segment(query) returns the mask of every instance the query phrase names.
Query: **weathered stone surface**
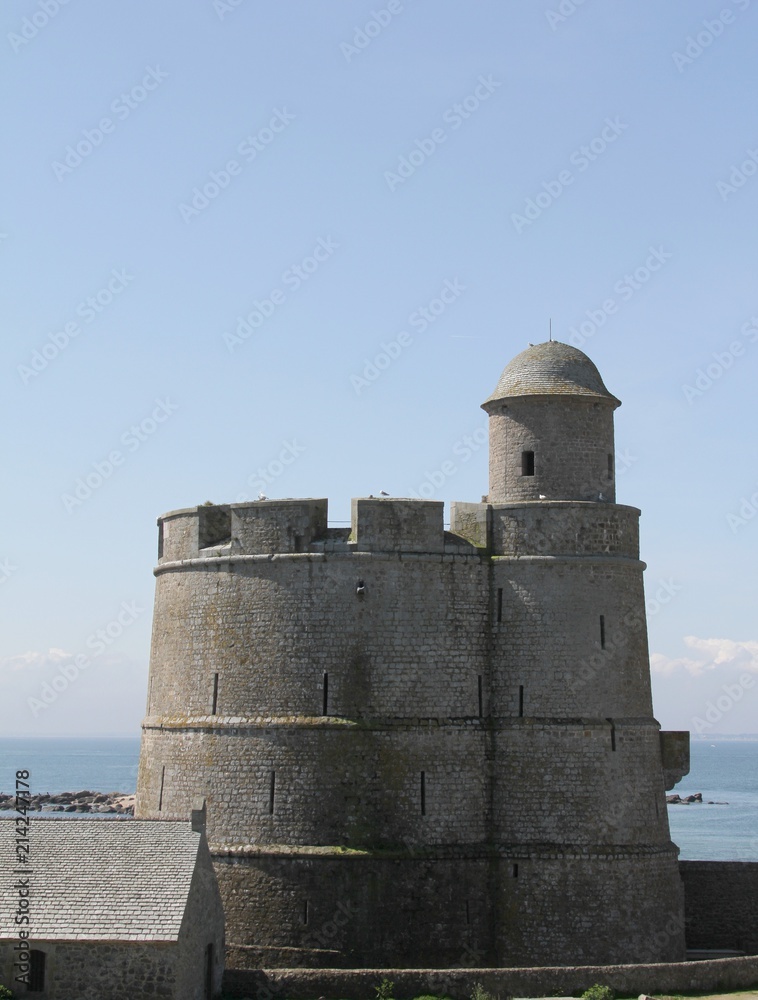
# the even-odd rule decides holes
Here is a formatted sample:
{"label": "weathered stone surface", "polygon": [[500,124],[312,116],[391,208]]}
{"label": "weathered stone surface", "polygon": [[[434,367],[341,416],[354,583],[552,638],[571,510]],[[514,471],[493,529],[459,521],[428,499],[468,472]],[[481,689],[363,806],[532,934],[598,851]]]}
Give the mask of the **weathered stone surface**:
{"label": "weathered stone surface", "polygon": [[[208,799],[208,831],[227,914],[227,940],[248,961],[425,966],[476,964],[500,965],[671,960],[684,957],[681,885],[665,807],[662,747],[651,699],[637,508],[615,505],[613,410],[617,404],[587,357],[565,345],[540,345],[538,379],[520,371],[485,404],[491,418],[489,503],[456,505],[449,532],[444,532],[442,503],[388,498],[354,499],[351,530],[328,529],[326,500],[285,500],[180,510],[161,518],[148,708],[143,730],[136,814],[146,818],[187,817],[197,794]],[[521,451],[534,452],[533,476]]]}
{"label": "weathered stone surface", "polygon": [[[685,892],[685,909],[688,947],[695,949],[736,949],[752,955],[758,954],[758,863],[742,862],[681,861],[680,866]],[[758,833],[752,847],[758,846]]]}

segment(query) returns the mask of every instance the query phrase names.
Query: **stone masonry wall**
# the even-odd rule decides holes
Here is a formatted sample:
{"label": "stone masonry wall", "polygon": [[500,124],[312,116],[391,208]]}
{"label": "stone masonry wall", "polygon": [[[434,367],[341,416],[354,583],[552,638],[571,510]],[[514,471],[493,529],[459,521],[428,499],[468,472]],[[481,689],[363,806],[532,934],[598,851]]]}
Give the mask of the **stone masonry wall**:
{"label": "stone masonry wall", "polygon": [[337,724],[281,723],[271,719],[268,724],[210,729],[144,729],[139,779],[141,816],[184,818],[197,795],[207,798],[208,834],[212,845],[237,844],[327,845],[349,847],[479,843],[485,839],[485,773],[483,767],[483,736],[481,723],[426,726],[412,721],[388,728],[367,728]]}
{"label": "stone masonry wall", "polygon": [[688,947],[696,949],[737,949],[752,955],[758,955],[758,862],[679,861],[685,892],[685,910]]}
{"label": "stone masonry wall", "polygon": [[635,996],[641,994],[666,995],[696,992],[723,992],[750,988],[758,982],[758,958],[737,958],[717,960],[660,964],[615,965],[496,969],[469,966],[431,970],[410,970],[381,967],[357,970],[260,969],[255,972],[229,973],[224,982],[229,996],[257,1000],[309,1000],[316,996],[334,1000],[348,996],[360,1000],[374,1000],[376,987],[384,977],[395,983],[394,995],[402,1000],[429,994],[451,997],[455,1000],[468,1000],[477,983],[494,996],[540,997],[578,994],[598,982],[609,985],[620,995]]}
{"label": "stone masonry wall", "polygon": [[[354,502],[351,532],[329,532],[323,501],[278,501],[176,512],[164,519],[157,582],[148,714],[145,720],[136,813],[140,817],[186,818],[197,796],[207,798],[208,833],[226,909],[228,943],[252,961],[451,965],[461,960],[462,942],[496,964],[667,958],[683,954],[678,873],[664,803],[660,742],[650,700],[641,564],[636,553],[636,510],[605,504],[525,504],[474,512],[468,522],[485,541],[443,532],[441,503],[363,498]],[[314,929],[349,904],[358,910],[319,946]],[[560,555],[520,554],[554,526]],[[590,422],[601,419],[591,407],[580,410]]]}
{"label": "stone masonry wall", "polygon": [[[613,418],[613,402],[575,397],[526,396],[488,404],[484,407],[490,415],[490,474],[489,503],[500,503],[538,500],[541,494],[549,500],[615,501]],[[522,475],[522,454],[525,450],[534,452],[534,476]]]}
{"label": "stone masonry wall", "polygon": [[[46,952],[46,989],[44,993],[33,994],[43,1000],[112,1000],[156,1000],[161,997],[176,1000],[195,1000],[193,995],[180,995],[176,988],[178,957],[177,945],[128,943],[116,944],[93,942],[35,942],[31,945]],[[0,981],[15,989],[12,968],[12,944],[3,942],[0,946]]]}

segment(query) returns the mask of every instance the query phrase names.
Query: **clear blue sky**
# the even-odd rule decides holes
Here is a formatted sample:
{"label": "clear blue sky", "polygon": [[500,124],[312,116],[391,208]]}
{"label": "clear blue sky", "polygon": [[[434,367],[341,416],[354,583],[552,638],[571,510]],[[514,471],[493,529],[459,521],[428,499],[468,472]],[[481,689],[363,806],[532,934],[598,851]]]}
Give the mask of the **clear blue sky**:
{"label": "clear blue sky", "polygon": [[[145,697],[158,514],[176,507],[256,497],[262,483],[269,496],[329,496],[332,521],[348,519],[350,497],[379,491],[475,501],[487,490],[484,401],[509,358],[548,333],[585,349],[623,405],[616,415],[620,502],[641,506],[657,716],[665,727],[742,733],[758,729],[758,635],[755,616],[758,473],[756,434],[758,135],[755,59],[758,0],[584,2],[401,0],[335,4],[310,0],[132,0],[127,5],[80,0],[13,0],[0,11],[2,122],[0,245],[2,268],[3,529],[0,535],[0,732],[10,734],[138,733]],[[80,653],[90,658],[82,675],[36,716],[27,703]],[[434,487],[442,463],[453,460],[456,472]],[[715,722],[705,718],[709,702],[722,698]],[[103,482],[87,498],[77,481]],[[477,446],[462,460],[467,435]]]}

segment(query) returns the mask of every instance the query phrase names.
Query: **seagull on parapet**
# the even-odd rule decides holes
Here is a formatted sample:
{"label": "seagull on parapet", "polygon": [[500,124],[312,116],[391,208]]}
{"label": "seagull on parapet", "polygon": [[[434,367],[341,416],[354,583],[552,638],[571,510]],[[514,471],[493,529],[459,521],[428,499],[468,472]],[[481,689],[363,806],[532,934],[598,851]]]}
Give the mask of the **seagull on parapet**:
{"label": "seagull on parapet", "polygon": [[546,495],[540,494],[539,497],[540,500],[544,500],[547,499]]}
{"label": "seagull on parapet", "polygon": [[599,500],[604,502],[605,498],[603,493],[599,493]]}
{"label": "seagull on parapet", "polygon": [[381,490],[379,493],[379,495],[383,497],[387,497],[391,495],[385,491]]}
{"label": "seagull on parapet", "polygon": [[270,499],[262,492],[261,491],[258,495],[258,500],[260,501],[264,501]]}

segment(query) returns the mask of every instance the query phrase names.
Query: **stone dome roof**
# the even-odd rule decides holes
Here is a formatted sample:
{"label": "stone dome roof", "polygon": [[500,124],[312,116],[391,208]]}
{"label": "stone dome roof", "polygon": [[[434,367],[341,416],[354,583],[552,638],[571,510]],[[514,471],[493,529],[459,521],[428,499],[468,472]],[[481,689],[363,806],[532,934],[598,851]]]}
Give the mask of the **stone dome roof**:
{"label": "stone dome roof", "polygon": [[550,341],[531,346],[519,354],[506,366],[494,391],[485,402],[484,406],[504,398],[534,395],[570,395],[603,398],[618,406],[621,402],[607,390],[596,366],[582,351],[558,341]]}

